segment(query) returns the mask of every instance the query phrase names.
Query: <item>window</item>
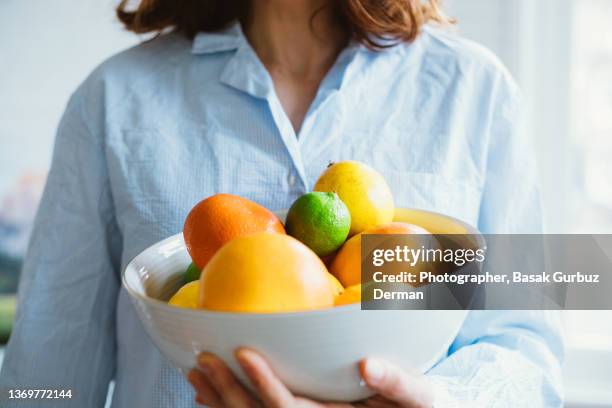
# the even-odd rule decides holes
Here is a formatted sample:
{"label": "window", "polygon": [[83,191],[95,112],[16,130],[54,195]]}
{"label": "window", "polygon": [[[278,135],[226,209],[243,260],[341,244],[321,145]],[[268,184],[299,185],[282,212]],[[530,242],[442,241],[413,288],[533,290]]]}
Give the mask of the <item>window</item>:
{"label": "window", "polygon": [[[534,143],[540,171],[547,233],[612,233],[612,23],[612,0],[451,0],[451,14],[459,19],[459,32],[491,48],[501,58],[517,79],[523,91],[527,115],[523,129]],[[612,407],[612,311],[568,311],[563,313],[567,347],[565,374],[566,408]]]}
{"label": "window", "polygon": [[[570,74],[571,141],[575,158],[575,176],[571,185],[575,199],[572,206],[573,222],[570,226],[570,231],[580,233],[612,233],[612,133],[612,24],[612,2],[605,0],[582,0],[574,2]],[[612,381],[612,311],[584,312],[569,311],[565,315],[567,334],[568,353],[566,375],[568,400],[596,406],[612,406],[612,391],[609,387]],[[606,382],[599,384],[590,380],[597,377]],[[602,373],[597,373],[598,367],[602,369]]]}
{"label": "window", "polygon": [[573,123],[573,140],[578,167],[574,186],[577,196],[583,198],[576,203],[574,208],[577,215],[571,228],[572,232],[593,232],[608,233],[612,232],[612,148],[612,24],[612,3],[608,0],[580,0],[574,4],[571,70],[571,108]]}

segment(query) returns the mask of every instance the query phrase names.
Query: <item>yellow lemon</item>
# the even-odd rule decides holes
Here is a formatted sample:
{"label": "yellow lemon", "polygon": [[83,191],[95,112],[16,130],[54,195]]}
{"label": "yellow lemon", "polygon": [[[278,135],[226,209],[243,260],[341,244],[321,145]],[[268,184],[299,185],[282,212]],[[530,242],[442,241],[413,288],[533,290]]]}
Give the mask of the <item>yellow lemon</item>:
{"label": "yellow lemon", "polygon": [[358,303],[362,302],[362,292],[367,296],[363,301],[368,302],[373,301],[373,289],[377,287],[375,282],[369,282],[365,284],[358,284],[346,287],[342,293],[336,295],[334,302],[334,306],[339,306]]}
{"label": "yellow lemon", "polygon": [[351,224],[349,237],[382,224],[390,223],[393,219],[395,208],[391,191],[383,176],[371,167],[356,161],[343,161],[331,165],[321,174],[314,187],[314,191],[329,192],[335,192],[348,208],[351,216]]}
{"label": "yellow lemon", "polygon": [[361,302],[361,284],[357,284],[346,288],[344,291],[336,296],[334,304],[335,306],[339,306],[357,303]]}
{"label": "yellow lemon", "polygon": [[172,297],[168,302],[171,305],[179,307],[188,308],[197,308],[199,289],[199,281],[196,280],[188,283],[181,287]]}

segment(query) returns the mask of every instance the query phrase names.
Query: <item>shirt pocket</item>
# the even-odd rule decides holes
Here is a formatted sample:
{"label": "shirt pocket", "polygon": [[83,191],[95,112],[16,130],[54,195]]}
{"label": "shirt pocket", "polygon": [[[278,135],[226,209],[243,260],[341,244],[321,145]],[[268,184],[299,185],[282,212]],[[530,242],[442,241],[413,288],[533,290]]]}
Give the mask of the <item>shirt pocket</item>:
{"label": "shirt pocket", "polygon": [[143,201],[155,201],[181,194],[181,199],[206,193],[202,190],[211,187],[207,176],[210,172],[210,154],[201,137],[206,133],[206,128],[174,129],[153,128],[127,128],[121,130],[118,138],[111,144],[110,159],[110,168],[115,171],[115,187],[122,189],[121,193],[132,200]]}
{"label": "shirt pocket", "polygon": [[421,209],[436,212],[459,219],[473,226],[477,226],[482,192],[482,188],[477,182],[469,180],[459,180],[432,173],[401,171],[385,169],[381,170],[393,193],[396,207],[401,208]]}

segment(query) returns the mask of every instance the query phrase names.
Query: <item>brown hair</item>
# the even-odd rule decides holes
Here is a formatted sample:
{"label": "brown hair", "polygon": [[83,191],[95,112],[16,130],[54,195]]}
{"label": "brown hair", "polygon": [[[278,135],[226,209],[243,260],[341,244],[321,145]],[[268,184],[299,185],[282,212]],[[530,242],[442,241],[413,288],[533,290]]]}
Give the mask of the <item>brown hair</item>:
{"label": "brown hair", "polygon": [[[354,38],[371,49],[379,49],[389,47],[399,42],[412,42],[419,34],[423,25],[429,22],[450,23],[454,21],[444,15],[440,6],[440,0],[333,0],[337,7],[337,16]],[[172,28],[192,38],[200,31],[211,32],[221,30],[233,22],[244,18],[248,9],[248,0],[140,0],[135,10],[128,10],[128,0],[122,0],[117,8],[117,16],[127,29],[136,33],[160,32]]]}

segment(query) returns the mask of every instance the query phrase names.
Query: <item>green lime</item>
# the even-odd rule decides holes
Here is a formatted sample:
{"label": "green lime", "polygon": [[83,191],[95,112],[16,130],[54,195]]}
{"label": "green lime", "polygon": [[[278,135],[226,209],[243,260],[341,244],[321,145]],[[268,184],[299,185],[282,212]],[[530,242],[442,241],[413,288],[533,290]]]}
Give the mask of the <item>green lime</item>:
{"label": "green lime", "polygon": [[351,218],[349,210],[336,193],[332,192],[312,192],[301,196],[293,203],[288,213],[285,227],[288,234],[296,238],[313,250],[318,256],[325,256],[334,252],[346,241],[351,225]]}
{"label": "green lime", "polygon": [[184,275],[184,283],[186,284],[188,283],[199,279],[201,274],[201,270],[192,262],[188,267]]}

